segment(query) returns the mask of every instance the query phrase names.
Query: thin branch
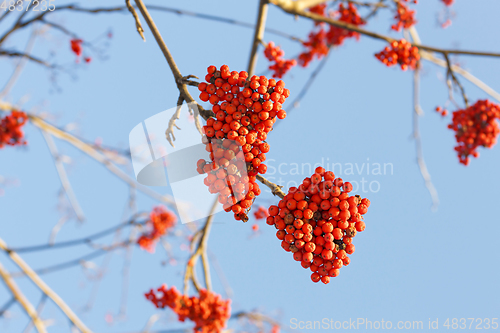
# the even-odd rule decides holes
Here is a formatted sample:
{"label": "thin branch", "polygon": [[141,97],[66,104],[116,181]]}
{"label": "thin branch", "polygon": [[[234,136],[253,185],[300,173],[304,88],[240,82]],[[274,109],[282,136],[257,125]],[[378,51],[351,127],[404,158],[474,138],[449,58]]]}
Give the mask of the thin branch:
{"label": "thin branch", "polygon": [[43,244],[31,246],[15,248],[9,249],[17,253],[30,252],[34,252],[52,249],[68,247],[82,244],[86,244],[90,243],[94,240],[105,236],[123,228],[129,226],[139,224],[141,224],[135,221],[140,217],[148,214],[142,213],[138,214],[128,221],[91,235],[81,238],[73,240],[61,242],[53,244]]}
{"label": "thin branch", "polygon": [[172,116],[170,120],[166,131],[165,132],[166,137],[167,141],[171,144],[172,147],[175,147],[174,143],[172,142],[176,140],[174,133],[174,125],[179,131],[180,129],[176,124],[176,120],[180,118],[180,113],[182,109],[182,105],[184,101],[182,95],[179,95],[179,98],[178,98],[176,111]]}
{"label": "thin branch", "polygon": [[12,296],[10,300],[5,303],[1,308],[0,306],[0,317],[2,317],[3,316],[5,312],[7,312],[10,307],[14,304],[16,303],[16,301],[15,297]]}
{"label": "thin branch", "polygon": [[214,212],[217,207],[219,203],[216,198],[209,212],[209,215],[204,226],[200,230],[196,232],[193,238],[193,242],[198,239],[199,239],[197,246],[190,257],[186,266],[186,271],[184,277],[184,294],[187,294],[188,290],[188,283],[190,278],[198,291],[200,288],[196,286],[195,270],[195,266],[197,261],[200,256],[202,257],[204,274],[206,289],[211,291],[211,280],[207,255],[207,247],[208,239],[214,215]]}
{"label": "thin branch", "polygon": [[[3,280],[5,284],[12,294],[15,299],[20,305],[31,319],[39,333],[47,333],[45,326],[42,321],[39,317],[34,307],[24,295],[18,287],[8,272],[4,268],[0,262],[0,276]],[[2,246],[0,238],[0,248]]]}
{"label": "thin branch", "polygon": [[248,66],[248,70],[247,71],[250,78],[254,73],[257,60],[257,51],[259,46],[259,42],[263,40],[265,27],[268,8],[268,0],[260,0],[258,10],[257,22],[256,25],[251,49],[250,54]]}
{"label": "thin branch", "polygon": [[[28,61],[28,57],[22,57],[19,61],[15,68],[13,73],[9,79],[0,93],[0,99],[9,94],[10,90],[12,89],[23,70],[25,66]],[[33,48],[36,38],[37,34],[37,30],[33,29],[31,33],[23,54],[30,54]]]}
{"label": "thin branch", "polygon": [[46,142],[50,152],[53,158],[55,166],[61,182],[61,184],[74,211],[78,220],[80,221],[84,221],[85,217],[80,205],[73,190],[60,155],[59,154],[57,147],[51,135],[46,132],[42,130],[42,134]]}
{"label": "thin branch", "polygon": [[[42,296],[37,306],[36,311],[38,315],[40,314],[44,307],[46,303],[47,298],[48,298],[46,294],[42,294]],[[34,325],[33,320],[30,320],[30,321],[27,326],[23,332],[24,333],[30,333]]]}
{"label": "thin branch", "polygon": [[419,63],[414,71],[413,82],[413,137],[415,141],[417,157],[417,162],[426,187],[431,195],[432,203],[432,209],[436,210],[439,203],[438,193],[433,184],[424,159],[421,138],[420,139],[419,128],[418,124],[420,114],[422,113],[419,101],[419,97],[420,65]]}
{"label": "thin branch", "polygon": [[[97,258],[112,251],[126,246],[131,243],[128,241],[118,243],[110,246],[101,248],[95,251],[88,254],[72,260],[51,266],[35,269],[34,273],[41,275],[46,274],[80,265],[91,259]],[[23,271],[11,273],[11,276],[16,278],[28,275]]]}
{"label": "thin branch", "polygon": [[180,93],[183,99],[189,104],[193,103],[196,106],[192,108],[194,112],[194,118],[195,124],[200,134],[202,134],[201,124],[199,119],[200,111],[204,109],[196,102],[190,94],[188,90],[186,84],[183,83],[183,77],[174,60],[171,54],[160,33],[142,0],[135,0],[136,5],[147,23],[151,31],[154,36],[156,41],[163,53],[168,63],[173,75]]}
{"label": "thin branch", "polygon": [[449,57],[447,53],[443,53],[447,66],[447,75],[451,77],[454,83],[458,86],[460,90],[466,107],[469,107],[469,103],[465,91],[463,87],[457,78],[452,68],[452,66]]}
{"label": "thin branch", "polygon": [[14,57],[18,57],[25,58],[31,61],[44,66],[48,68],[55,68],[55,66],[45,61],[31,55],[23,52],[13,51],[4,50],[0,50],[0,56]]}
{"label": "thin branch", "polygon": [[134,18],[136,26],[137,31],[143,40],[144,41],[146,41],[144,34],[144,31],[140,22],[139,16],[137,14],[134,8],[131,4],[130,0],[126,0],[126,5],[128,9],[131,13]]}
{"label": "thin branch", "polygon": [[282,190],[283,186],[278,185],[273,183],[269,181],[261,175],[259,173],[256,177],[259,181],[268,187],[272,190],[272,194],[281,198],[282,200],[285,196],[285,194]]}

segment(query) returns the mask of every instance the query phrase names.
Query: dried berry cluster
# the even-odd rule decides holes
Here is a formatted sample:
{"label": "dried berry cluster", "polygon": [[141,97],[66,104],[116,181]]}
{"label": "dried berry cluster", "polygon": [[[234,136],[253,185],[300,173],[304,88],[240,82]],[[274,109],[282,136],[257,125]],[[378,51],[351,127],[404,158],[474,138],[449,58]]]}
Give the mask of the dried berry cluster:
{"label": "dried berry cluster", "polygon": [[264,54],[268,60],[272,62],[272,63],[269,67],[270,70],[273,71],[273,77],[278,78],[282,78],[291,68],[297,64],[296,59],[283,59],[284,52],[279,46],[275,46],[274,42],[270,41],[267,45],[264,51]]}
{"label": "dried berry cluster", "polygon": [[199,297],[190,297],[183,295],[174,287],[167,289],[167,285],[163,285],[156,291],[152,290],[144,296],[149,300],[158,308],[170,307],[178,316],[178,320],[184,322],[187,318],[195,323],[194,332],[199,333],[219,333],[225,328],[227,320],[230,318],[230,306],[231,300],[222,300],[220,296],[204,289],[200,289]]}
{"label": "dried berry cluster", "polygon": [[408,6],[405,2],[409,0],[403,0],[396,2],[396,14],[394,18],[396,21],[396,23],[390,27],[396,31],[400,31],[402,28],[407,29],[416,24],[417,22],[415,18],[415,10],[410,10]]}
{"label": "dried berry cluster", "polygon": [[167,230],[171,228],[176,224],[177,218],[175,214],[162,205],[154,207],[147,222],[147,226],[151,228],[150,232],[144,234],[140,236],[137,242],[141,248],[150,252],[154,252],[155,247],[157,240],[161,237],[166,234]]}
{"label": "dried berry cluster", "polygon": [[[299,55],[299,64],[305,68],[315,57],[319,59],[328,54],[329,46],[337,46],[342,44],[345,39],[354,37],[359,40],[359,33],[347,30],[329,24],[329,30],[327,31],[323,28],[324,24],[316,24],[320,28],[316,31],[312,31],[309,35],[308,40],[303,43],[303,45],[307,50]],[[346,7],[344,4],[340,3],[337,11],[334,13],[337,20],[351,24],[356,26],[360,26],[366,23],[358,14],[356,6],[352,3],[349,3]],[[324,4],[312,7],[308,11],[324,16],[326,16],[325,10],[327,5]]]}
{"label": "dried berry cluster", "polygon": [[487,100],[478,100],[475,104],[465,109],[454,111],[452,118],[452,123],[447,126],[456,132],[455,136],[457,143],[455,150],[457,151],[459,162],[465,165],[469,165],[469,156],[478,157],[477,147],[481,146],[491,148],[496,142],[500,129],[496,119],[500,119],[500,105],[494,104]]}
{"label": "dried berry cluster", "polygon": [[413,46],[408,42],[404,38],[399,41],[394,41],[387,47],[382,51],[376,54],[374,56],[388,67],[399,64],[402,70],[415,69],[420,58],[419,51],[417,47]]}
{"label": "dried berry cluster", "polygon": [[355,234],[364,230],[365,226],[362,215],[366,213],[370,203],[369,199],[348,195],[352,190],[352,184],[335,177],[334,173],[318,166],[312,176],[304,179],[301,185],[297,188],[292,187],[287,195],[279,202],[278,206],[270,206],[269,210],[270,216],[266,219],[267,224],[275,226],[277,230],[276,237],[282,241],[281,246],[287,251],[293,253],[293,259],[301,262],[301,266],[312,271],[311,279],[315,282],[321,281],[326,284],[330,282],[330,277],[338,276],[340,267],[350,264],[350,258],[346,255],[354,253],[355,248],[351,241]]}
{"label": "dried berry cluster", "polygon": [[[247,214],[254,200],[261,192],[256,182],[256,174],[266,174],[267,166],[263,163],[266,159],[265,154],[269,152],[271,146],[265,141],[276,120],[286,118],[286,112],[282,109],[282,105],[290,93],[282,80],[268,79],[264,76],[253,76],[249,81],[247,72],[230,72],[228,65],[222,65],[219,71],[215,66],[209,66],[205,79],[207,83],[203,82],[199,84],[200,96],[201,101],[208,101],[213,105],[212,110],[215,114],[215,118],[209,118],[203,128],[205,135],[206,150],[210,153],[210,161],[198,160],[197,170],[200,174],[207,173],[205,180],[210,192],[219,194],[219,201],[227,212],[232,210],[236,220],[248,221]],[[244,158],[236,158],[240,151],[244,154]],[[238,170],[247,170],[247,176],[241,174]]]}
{"label": "dried berry cluster", "polygon": [[17,145],[25,145],[26,141],[23,140],[24,134],[22,130],[22,126],[27,122],[28,118],[25,112],[13,110],[10,115],[6,116],[0,120],[0,148],[3,148],[4,145],[16,146]]}

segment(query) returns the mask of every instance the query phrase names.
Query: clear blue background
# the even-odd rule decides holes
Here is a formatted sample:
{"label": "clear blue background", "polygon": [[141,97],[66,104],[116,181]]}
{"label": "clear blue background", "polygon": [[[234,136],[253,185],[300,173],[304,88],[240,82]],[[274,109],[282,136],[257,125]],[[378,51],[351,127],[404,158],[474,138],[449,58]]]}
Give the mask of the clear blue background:
{"label": "clear blue background", "polygon": [[[230,285],[233,312],[257,310],[273,317],[289,327],[291,321],[354,320],[361,317],[373,321],[423,321],[426,331],[429,319],[439,318],[439,329],[447,318],[500,318],[499,258],[498,237],[500,229],[497,211],[500,196],[499,147],[480,151],[481,156],[466,167],[457,162],[453,132],[446,128],[448,122],[433,112],[436,105],[444,105],[448,98],[443,69],[425,61],[421,83],[421,104],[426,114],[419,120],[425,158],[441,200],[437,211],[431,211],[431,200],[417,166],[412,130],[412,73],[382,66],[372,55],[385,47],[385,43],[362,36],[359,42],[348,40],[333,53],[303,100],[269,137],[271,166],[277,168],[281,162],[287,174],[267,174],[282,184],[303,179],[311,174],[290,175],[291,163],[358,163],[391,163],[394,171],[381,175],[354,172],[353,176],[336,172],[346,180],[379,182],[379,192],[358,192],[373,202],[366,217],[367,229],[355,238],[356,251],[351,257],[351,263],[328,285],[311,283],[310,273],[281,248],[273,229],[260,220],[258,234],[252,231],[253,218],[247,225],[233,220],[230,214],[218,213],[208,242],[212,256],[212,275],[215,291],[226,297]],[[113,39],[101,38],[99,46],[109,42],[104,60],[89,52],[94,59],[91,64],[75,66],[68,37],[51,30],[36,42],[34,54],[72,68],[72,75],[61,73],[55,81],[61,92],[56,92],[49,71],[29,63],[8,99],[33,112],[50,112],[56,125],[77,124],[75,133],[91,141],[101,137],[105,144],[127,149],[129,131],[142,120],[175,105],[178,95],[172,74],[149,30],[145,25],[147,43],[141,41],[129,12],[91,15],[61,11],[51,16],[89,42],[112,29]],[[166,237],[179,264],[173,266],[168,255],[159,245],[154,255],[133,247],[126,315],[118,318],[125,251],[113,252],[100,282],[88,278],[78,266],[42,277],[62,297],[94,332],[138,332],[156,310],[142,294],[165,283],[182,289],[186,241],[184,235]],[[13,247],[44,243],[63,212],[57,209],[60,184],[51,156],[38,129],[28,124],[26,132],[28,147],[0,150],[0,175],[19,184],[5,187],[0,201],[0,237]],[[251,43],[252,29],[168,13],[151,12],[182,73],[203,77],[207,66],[227,64],[233,70],[246,70]],[[61,152],[73,159],[67,168],[74,189],[87,218],[84,224],[69,221],[56,237],[60,241],[82,237],[122,222],[129,189],[100,165],[64,142],[55,140]],[[416,5],[419,35],[426,45],[499,52],[498,15],[500,4],[496,1],[459,1],[451,8],[457,14],[450,29],[441,29],[436,18],[445,8],[439,0],[425,0]],[[146,4],[159,4],[252,22],[256,19],[257,1],[182,2],[150,1]],[[496,58],[458,57],[459,63],[493,88],[500,91],[500,65]],[[22,257],[36,269],[72,259],[93,251],[84,245],[75,248],[26,254]],[[267,25],[305,39],[313,24],[302,18],[296,20],[270,5]],[[313,62],[308,69],[294,68],[284,79],[292,94],[284,109],[290,110],[292,101],[319,62]],[[28,319],[17,305],[0,322],[0,333],[22,332]],[[69,332],[68,322],[50,301],[42,312],[42,318],[55,320],[49,332]],[[380,13],[366,28],[399,38],[401,34],[390,31],[391,13]],[[266,33],[265,41],[274,40],[290,57],[301,52],[301,44]],[[178,323],[167,309],[154,329],[192,327],[192,323]],[[16,280],[34,305],[40,300],[40,293],[26,278]],[[471,101],[488,98],[481,90],[461,79]],[[140,211],[149,211],[156,203],[139,193],[136,202]],[[2,57],[0,65],[1,80],[10,77],[13,61]],[[11,37],[7,45],[23,48],[28,31]],[[279,200],[264,192],[256,203],[267,206]],[[2,284],[0,288],[0,307],[11,297]],[[268,63],[259,52],[258,73],[264,73]],[[84,311],[97,283],[98,287],[91,311]],[[87,7],[105,6],[102,1],[91,0],[80,3]],[[12,272],[17,270],[3,254],[0,260]],[[123,1],[105,1],[106,6],[123,5]],[[223,278],[216,275],[216,265],[223,271]],[[107,259],[92,260],[98,267]],[[113,316],[112,324],[105,320],[106,314]],[[160,193],[169,193],[169,188],[159,188]],[[101,241],[112,242],[112,235]],[[10,21],[0,23],[3,30]],[[57,0],[56,8],[66,2]],[[186,226],[178,227],[185,234]]]}

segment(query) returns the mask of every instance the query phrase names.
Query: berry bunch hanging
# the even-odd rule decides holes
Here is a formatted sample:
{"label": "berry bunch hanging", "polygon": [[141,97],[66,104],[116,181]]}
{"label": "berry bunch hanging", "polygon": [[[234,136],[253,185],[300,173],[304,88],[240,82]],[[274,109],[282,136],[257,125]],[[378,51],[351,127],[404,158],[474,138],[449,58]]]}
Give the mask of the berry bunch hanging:
{"label": "berry bunch hanging", "polygon": [[420,58],[419,51],[417,47],[413,46],[408,42],[404,38],[399,41],[394,41],[387,47],[382,51],[374,55],[376,58],[387,66],[390,67],[399,64],[402,70],[415,69]]}
{"label": "berry bunch hanging", "polygon": [[284,52],[279,46],[275,46],[274,42],[270,41],[264,50],[264,54],[268,60],[273,63],[269,67],[270,70],[273,71],[273,77],[277,78],[281,78],[293,67],[297,64],[296,59],[283,59]]}
{"label": "berry bunch hanging", "polygon": [[[331,25],[329,25],[329,29],[327,32],[324,28],[324,24],[314,24],[319,27],[319,29],[310,33],[307,41],[303,42],[303,45],[307,50],[299,55],[299,63],[302,67],[306,67],[315,58],[320,59],[327,54],[331,45],[336,46],[341,45],[345,39],[354,37],[359,40],[359,33],[351,31]],[[339,3],[338,11],[334,12],[334,17],[340,21],[348,23],[356,26],[360,26],[367,23],[359,16],[356,6],[352,3],[350,3],[345,7],[343,3]],[[326,16],[325,10],[327,5],[323,4],[312,7],[308,11],[324,16]]]}
{"label": "berry bunch hanging", "polygon": [[440,107],[442,106],[437,106],[435,109],[435,111],[441,115],[442,117],[446,117],[448,114],[448,110],[444,108]]}
{"label": "berry bunch hanging", "polygon": [[447,6],[451,6],[454,2],[454,0],[440,0]]}
{"label": "berry bunch hanging", "polygon": [[28,120],[28,116],[22,111],[13,110],[11,113],[0,120],[0,148],[2,148],[6,145],[14,146],[19,145],[25,145],[27,144],[25,140],[23,140],[24,134],[22,128]]}
{"label": "berry bunch hanging", "polygon": [[496,142],[500,129],[496,120],[500,118],[500,105],[495,104],[487,100],[478,100],[475,104],[465,109],[454,111],[452,117],[452,123],[447,126],[456,132],[455,136],[457,143],[455,150],[458,154],[459,162],[465,165],[469,165],[469,156],[478,157],[477,148],[481,146],[491,148]]}
{"label": "berry bunch hanging", "polygon": [[[206,149],[210,154],[210,161],[198,160],[197,171],[201,174],[206,173],[205,183],[211,193],[218,193],[219,201],[227,212],[233,211],[236,220],[248,221],[247,215],[254,200],[261,192],[256,180],[257,174],[266,174],[267,166],[263,163],[271,146],[265,141],[275,122],[286,117],[286,111],[282,109],[282,105],[290,94],[282,80],[268,79],[264,76],[252,76],[249,81],[247,72],[230,71],[228,65],[222,65],[219,70],[214,66],[209,66],[205,81],[198,85],[201,100],[210,102],[215,116],[208,119],[204,128]],[[244,159],[236,158],[240,150],[244,155]],[[239,174],[242,169],[247,171],[247,175]]]}
{"label": "berry bunch hanging", "polygon": [[256,220],[264,219],[268,217],[269,217],[269,215],[268,211],[265,207],[261,206],[259,206],[257,210],[254,212],[254,216]]}
{"label": "berry bunch hanging", "polygon": [[333,172],[318,166],[312,176],[304,179],[302,183],[298,188],[292,187],[284,198],[279,202],[278,206],[270,206],[269,211],[270,217],[267,218],[266,223],[278,229],[276,235],[285,251],[293,253],[293,258],[301,263],[302,267],[309,268],[312,272],[311,278],[313,282],[329,283],[331,277],[338,277],[340,267],[349,265],[350,261],[349,255],[354,253],[355,248],[352,242],[354,236],[365,229],[363,218],[370,204],[369,200],[358,195],[353,196],[349,195],[353,188],[351,183],[345,182],[340,178],[336,178]]}
{"label": "berry bunch hanging", "polygon": [[193,332],[198,333],[220,333],[225,327],[231,311],[230,306],[231,300],[222,300],[220,296],[204,289],[200,289],[199,297],[194,296],[190,297],[183,295],[174,287],[167,289],[167,285],[163,285],[155,291],[153,290],[145,294],[146,298],[152,302],[158,308],[170,307],[178,316],[178,320],[182,322],[188,319],[194,322],[195,326]]}
{"label": "berry bunch hanging", "polygon": [[147,233],[140,236],[137,242],[140,247],[150,252],[154,252],[155,246],[158,239],[166,234],[167,231],[175,226],[177,219],[176,215],[172,212],[168,210],[165,206],[160,205],[153,208],[152,212],[150,214],[149,219],[146,224],[151,230]]}
{"label": "berry bunch hanging", "polygon": [[396,21],[396,23],[390,27],[396,31],[400,31],[402,28],[407,29],[411,27],[417,23],[415,16],[415,10],[410,10],[408,6],[405,2],[405,0],[396,2],[396,14],[394,18]]}

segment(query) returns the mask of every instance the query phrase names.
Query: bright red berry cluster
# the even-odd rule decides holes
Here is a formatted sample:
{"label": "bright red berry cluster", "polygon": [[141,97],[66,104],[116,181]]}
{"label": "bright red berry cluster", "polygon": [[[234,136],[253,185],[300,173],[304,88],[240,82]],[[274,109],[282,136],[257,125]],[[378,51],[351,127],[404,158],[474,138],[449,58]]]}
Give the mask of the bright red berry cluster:
{"label": "bright red berry cluster", "polygon": [[453,114],[452,123],[447,126],[456,132],[455,136],[457,143],[455,150],[457,151],[459,162],[465,165],[469,165],[469,156],[478,157],[477,147],[481,146],[491,148],[496,142],[500,129],[496,119],[500,119],[500,105],[494,104],[487,100],[478,100],[475,104],[465,109],[454,111]]}
{"label": "bright red berry cluster", "polygon": [[396,14],[394,17],[396,23],[390,27],[396,31],[400,31],[402,28],[407,29],[416,24],[417,22],[415,18],[415,11],[409,9],[408,5],[403,1],[398,1],[396,4],[397,8],[396,10]]}
{"label": "bright red berry cluster", "polygon": [[255,219],[259,220],[260,219],[264,219],[268,217],[269,217],[269,215],[268,211],[265,207],[261,206],[259,206],[259,207],[254,213],[254,215]]}
{"label": "bright red berry cluster", "polygon": [[362,215],[366,213],[371,201],[363,199],[358,195],[353,196],[349,195],[353,188],[351,183],[345,182],[340,178],[336,178],[333,172],[318,166],[312,176],[304,179],[302,183],[298,188],[292,187],[284,198],[279,202],[278,206],[270,206],[269,211],[270,215],[265,222],[278,228],[276,235],[281,241],[281,246],[288,252],[292,252],[295,260],[301,262],[302,267],[309,268],[312,272],[311,278],[313,282],[321,281],[326,284],[330,282],[330,277],[338,276],[340,267],[349,265],[351,259],[346,255],[354,253],[355,248],[351,241],[355,234],[364,230],[365,226]]}
{"label": "bright red berry cluster", "polygon": [[[345,39],[354,37],[359,40],[359,33],[347,30],[331,25],[329,26],[329,30],[327,31],[323,28],[323,24],[316,24],[320,26],[319,31],[312,31],[309,35],[308,40],[303,43],[303,44],[307,50],[299,55],[299,64],[305,68],[315,57],[319,59],[328,54],[329,46],[333,45],[336,46],[341,45]],[[335,12],[336,18],[340,21],[345,22],[356,26],[360,26],[366,23],[358,14],[356,6],[352,3],[350,3],[346,6],[340,2],[338,10]],[[326,6],[325,4],[316,6],[310,8],[309,11],[324,16],[326,16],[325,12]]]}
{"label": "bright red berry cluster", "polygon": [[147,226],[151,228],[150,232],[144,234],[140,236],[137,242],[141,248],[150,252],[154,252],[155,246],[158,239],[164,235],[165,235],[168,230],[175,226],[177,219],[176,215],[172,212],[168,210],[164,205],[160,205],[155,207],[154,207],[147,222]]}
{"label": "bright red berry cluster", "polygon": [[[198,160],[197,170],[200,174],[207,173],[205,183],[209,188],[210,193],[219,193],[219,201],[227,212],[233,211],[236,220],[248,221],[247,215],[255,198],[262,192],[255,180],[258,173],[263,174],[267,173],[267,166],[263,163],[266,159],[265,154],[269,152],[271,146],[265,141],[276,120],[286,118],[286,111],[282,109],[282,105],[290,94],[282,80],[268,79],[264,76],[253,76],[249,81],[247,72],[230,72],[228,65],[222,65],[219,71],[215,66],[209,66],[205,79],[207,83],[203,82],[199,84],[200,96],[201,101],[208,101],[213,105],[212,110],[215,114],[215,118],[209,118],[203,128],[205,135],[206,150],[210,153],[210,161]],[[244,154],[244,160],[236,157],[240,151]],[[241,175],[239,170],[247,170],[247,175]]]}
{"label": "bright red berry cluster", "polygon": [[451,6],[454,2],[454,0],[440,0],[447,6]]}
{"label": "bright red berry cluster", "polygon": [[158,308],[170,307],[178,316],[179,321],[184,322],[187,318],[195,323],[194,332],[199,333],[220,333],[225,327],[231,311],[230,306],[231,300],[222,300],[220,296],[204,289],[200,289],[199,297],[190,297],[183,295],[174,287],[167,289],[167,285],[163,285],[156,291],[152,290],[144,296],[149,300]]}
{"label": "bright red berry cluster", "polygon": [[16,146],[17,145],[26,145],[26,141],[23,140],[24,134],[22,130],[22,126],[27,122],[28,116],[24,112],[13,110],[10,115],[6,116],[0,120],[0,148],[3,148],[4,145]]}
{"label": "bright red berry cluster", "polygon": [[279,46],[275,46],[274,42],[270,41],[267,45],[264,51],[265,57],[270,61],[274,63],[269,66],[269,70],[273,71],[273,77],[278,78],[282,78],[291,68],[297,64],[296,59],[283,59],[284,52]]}
{"label": "bright red berry cluster", "polygon": [[374,56],[388,67],[399,64],[402,70],[415,69],[420,58],[419,51],[417,47],[413,46],[408,42],[404,38],[399,41],[394,41],[387,47],[382,51],[376,54]]}

